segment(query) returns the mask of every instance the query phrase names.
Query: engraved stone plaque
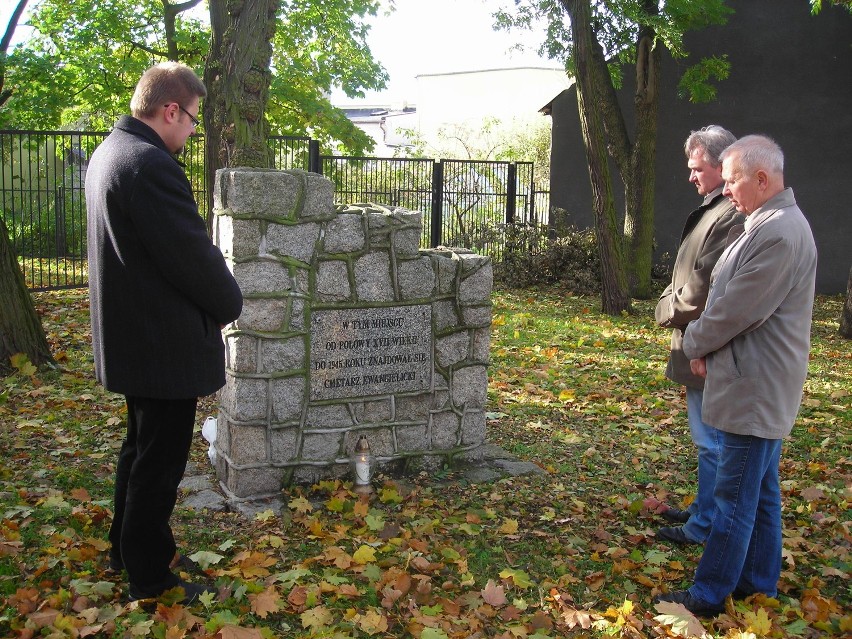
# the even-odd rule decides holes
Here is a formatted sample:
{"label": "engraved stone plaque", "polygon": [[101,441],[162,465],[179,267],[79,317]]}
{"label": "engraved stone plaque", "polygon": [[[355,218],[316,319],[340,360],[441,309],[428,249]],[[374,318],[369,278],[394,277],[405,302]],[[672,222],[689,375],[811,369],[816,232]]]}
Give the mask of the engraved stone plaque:
{"label": "engraved stone plaque", "polygon": [[432,354],[431,304],[405,306],[328,310],[313,311],[311,315],[310,400],[322,400],[430,390],[431,386]]}

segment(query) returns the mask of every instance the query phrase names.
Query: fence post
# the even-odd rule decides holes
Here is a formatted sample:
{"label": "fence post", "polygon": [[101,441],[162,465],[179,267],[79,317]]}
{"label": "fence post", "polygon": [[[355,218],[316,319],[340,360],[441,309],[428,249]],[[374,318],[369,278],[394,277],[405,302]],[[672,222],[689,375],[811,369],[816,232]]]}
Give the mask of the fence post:
{"label": "fence post", "polygon": [[309,144],[308,171],[320,174],[322,174],[322,166],[320,156],[320,149],[319,142],[316,140],[310,139]]}
{"label": "fence post", "polygon": [[530,222],[533,226],[537,226],[536,213],[536,202],[537,192],[533,183],[530,187],[529,209],[528,222]]}
{"label": "fence post", "polygon": [[56,258],[67,257],[66,234],[65,188],[64,185],[60,185],[56,190],[54,194],[54,209],[55,221],[54,236],[56,249]]}
{"label": "fence post", "polygon": [[516,163],[512,162],[508,164],[507,179],[507,194],[506,213],[505,220],[507,224],[512,224],[515,219],[517,192],[517,167]]}
{"label": "fence post", "polygon": [[431,246],[436,247],[442,244],[442,225],[444,169],[442,160],[438,160],[433,163],[432,180],[432,199],[431,222]]}

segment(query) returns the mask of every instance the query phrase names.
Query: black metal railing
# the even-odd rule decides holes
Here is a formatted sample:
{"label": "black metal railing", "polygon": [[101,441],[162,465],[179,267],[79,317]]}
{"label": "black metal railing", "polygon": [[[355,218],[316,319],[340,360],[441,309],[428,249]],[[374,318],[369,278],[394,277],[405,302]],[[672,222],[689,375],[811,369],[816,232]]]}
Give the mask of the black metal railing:
{"label": "black metal railing", "polygon": [[[297,168],[324,174],[335,183],[335,204],[370,203],[423,211],[422,247],[446,245],[471,248],[499,260],[506,250],[505,225],[535,225],[548,223],[549,193],[534,187],[532,162],[475,161],[331,156],[320,155],[318,142],[305,137],[273,136],[269,141],[275,169]],[[86,218],[84,188],[87,161],[107,132],[0,131],[0,212],[9,231],[13,251],[17,256],[29,288],[36,290],[86,286]],[[189,137],[181,158],[203,217],[207,214],[207,191],[203,135]]]}

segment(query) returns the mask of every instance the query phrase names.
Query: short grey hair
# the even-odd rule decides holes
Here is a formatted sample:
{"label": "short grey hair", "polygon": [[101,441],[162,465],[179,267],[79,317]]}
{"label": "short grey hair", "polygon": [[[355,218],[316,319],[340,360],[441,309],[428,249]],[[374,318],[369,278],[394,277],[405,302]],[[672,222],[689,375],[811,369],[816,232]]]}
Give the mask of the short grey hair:
{"label": "short grey hair", "polygon": [[725,149],[736,141],[736,137],[728,130],[718,125],[709,125],[691,133],[684,144],[685,155],[689,159],[695,151],[701,149],[703,159],[714,167],[721,166],[721,154]]}
{"label": "short grey hair", "polygon": [[738,156],[738,168],[741,173],[752,174],[760,170],[764,170],[771,174],[782,175],[784,166],[784,158],[782,150],[774,140],[764,135],[748,135],[738,140],[722,152],[720,160],[723,160],[735,152]]}

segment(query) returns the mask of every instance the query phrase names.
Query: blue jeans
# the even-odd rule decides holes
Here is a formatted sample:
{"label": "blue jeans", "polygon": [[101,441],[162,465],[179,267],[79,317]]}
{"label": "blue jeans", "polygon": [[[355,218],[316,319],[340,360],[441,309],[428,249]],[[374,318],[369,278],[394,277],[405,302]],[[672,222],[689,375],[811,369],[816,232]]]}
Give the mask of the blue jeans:
{"label": "blue jeans", "polygon": [[720,431],[721,455],[714,492],[716,508],[710,533],[696,571],[694,583],[689,590],[691,594],[713,605],[720,605],[728,595],[736,590],[741,596],[759,592],[772,597],[777,596],[777,584],[780,576],[782,556],[781,498],[778,470],[782,440],[772,440]]}
{"label": "blue jeans", "polygon": [[690,518],[683,526],[683,531],[687,538],[696,542],[704,542],[710,531],[715,505],[713,496],[720,453],[719,431],[713,427],[704,423],[702,419],[702,410],[703,390],[686,386],[687,412],[692,440],[698,449],[698,488],[696,498],[689,507]]}

